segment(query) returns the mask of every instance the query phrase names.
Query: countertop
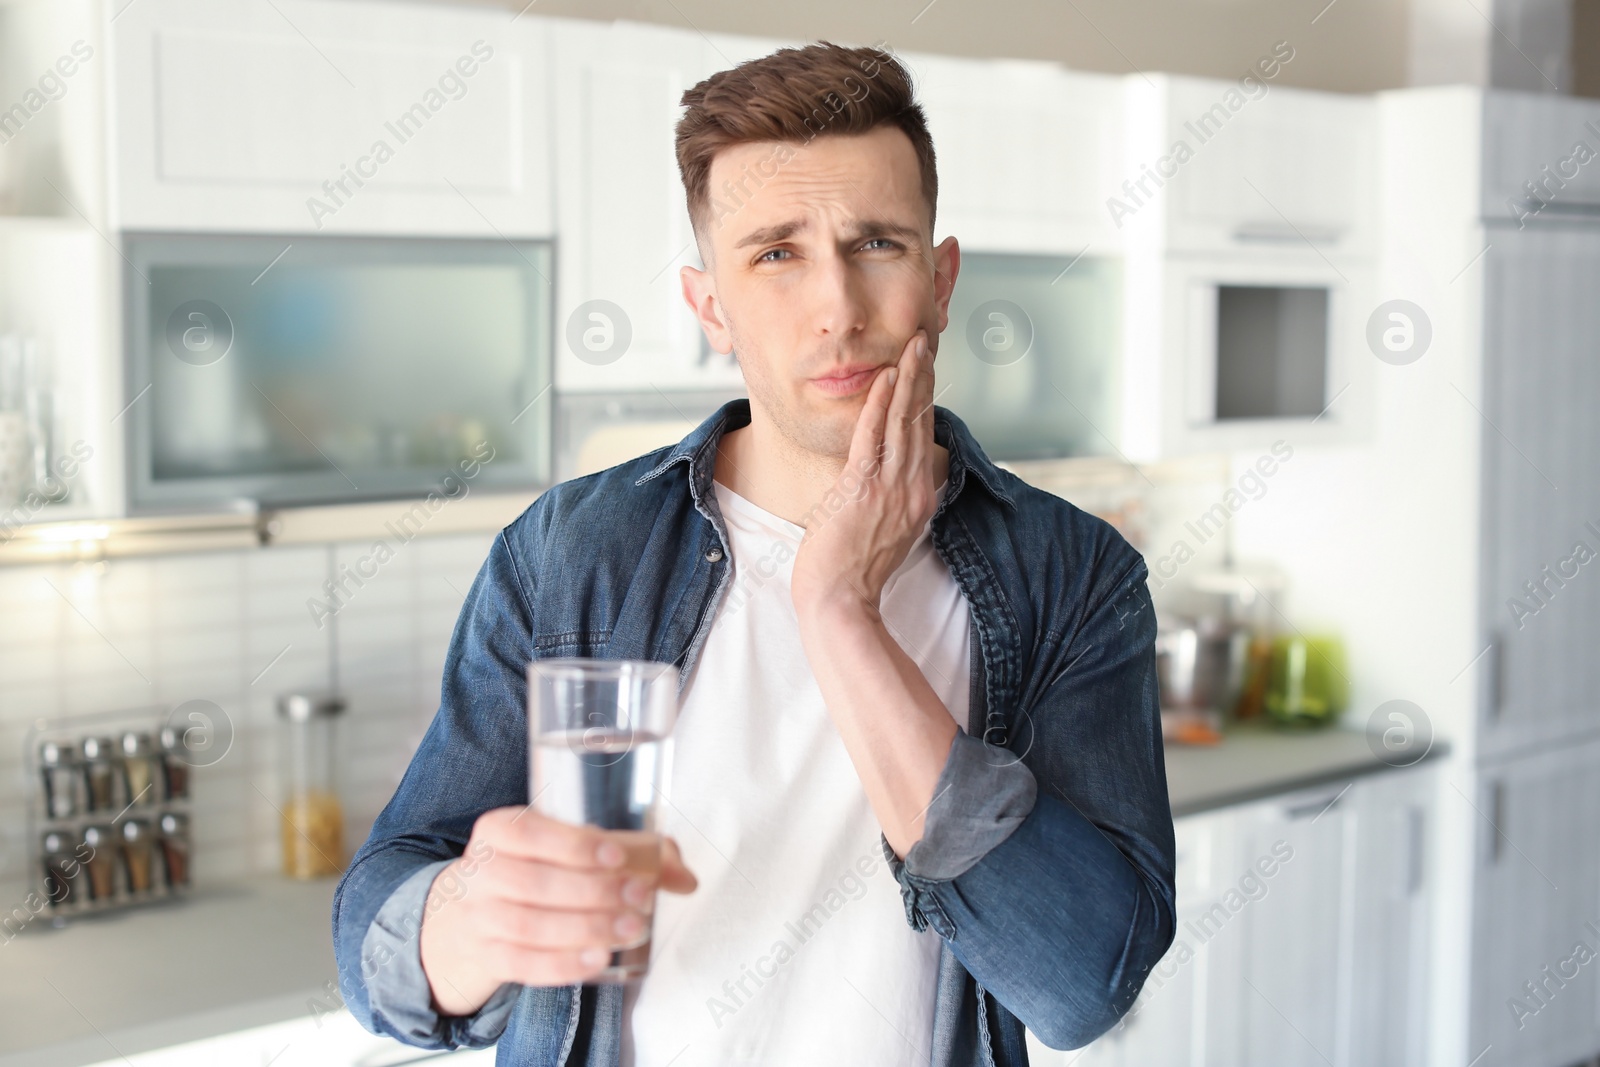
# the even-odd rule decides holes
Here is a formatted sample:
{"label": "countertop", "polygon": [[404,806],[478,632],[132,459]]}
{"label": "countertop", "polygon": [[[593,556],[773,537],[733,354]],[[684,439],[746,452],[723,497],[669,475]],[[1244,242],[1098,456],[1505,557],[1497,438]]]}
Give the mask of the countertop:
{"label": "countertop", "polygon": [[[154,1049],[306,1016],[313,1001],[335,1006],[324,984],[336,978],[329,923],[334,880],[300,883],[269,876],[250,886],[196,891],[186,900],[80,921],[56,930],[38,921],[8,943],[0,939],[0,1067],[78,1067]],[[1335,730],[1295,734],[1257,728],[1235,730],[1216,748],[1166,746],[1169,797],[1175,818],[1388,770],[1361,732]],[[1436,743],[1426,758],[1437,759],[1446,749]]]}
{"label": "countertop", "polygon": [[[1209,747],[1167,744],[1165,754],[1170,807],[1177,818],[1294,791],[1394,769],[1394,764],[1381,759],[1365,732],[1339,729],[1293,732],[1261,727],[1242,727],[1229,731],[1223,743]],[[1435,740],[1420,759],[1408,757],[1411,763],[1436,760],[1447,754],[1448,745]]]}
{"label": "countertop", "polygon": [[0,1067],[74,1067],[308,1015],[312,998],[336,1008],[323,985],[336,977],[331,938],[332,879],[305,883],[265,876],[256,885],[193,891],[188,898],[78,920],[59,930],[38,919],[7,943],[0,938]]}

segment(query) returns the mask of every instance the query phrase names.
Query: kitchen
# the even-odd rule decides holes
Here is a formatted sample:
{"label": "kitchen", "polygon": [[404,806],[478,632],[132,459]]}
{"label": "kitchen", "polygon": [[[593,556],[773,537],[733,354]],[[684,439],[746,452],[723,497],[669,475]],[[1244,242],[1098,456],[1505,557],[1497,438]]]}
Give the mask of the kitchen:
{"label": "kitchen", "polygon": [[[676,442],[745,387],[738,364],[710,346],[674,279],[699,263],[671,139],[684,91],[719,69],[817,38],[869,45],[911,70],[939,153],[938,236],[958,236],[964,255],[937,366],[940,398],[1003,468],[1109,522],[1146,558],[1155,608],[1166,768],[1177,846],[1175,939],[1123,1021],[1080,1053],[1028,1042],[1034,1064],[1581,1064],[1600,1058],[1600,839],[1581,829],[1600,806],[1600,590],[1588,564],[1600,550],[1595,289],[1600,282],[1600,45],[1594,3],[1500,2],[1484,13],[1446,2],[1004,5],[1000,19],[952,1],[885,14],[683,6],[297,0],[6,0],[0,22],[0,1064],[405,1063],[426,1053],[366,1033],[343,1006],[328,928],[335,879],[391,796],[438,708],[451,633],[495,536],[547,487]],[[71,901],[46,901],[47,878],[73,881]]]}

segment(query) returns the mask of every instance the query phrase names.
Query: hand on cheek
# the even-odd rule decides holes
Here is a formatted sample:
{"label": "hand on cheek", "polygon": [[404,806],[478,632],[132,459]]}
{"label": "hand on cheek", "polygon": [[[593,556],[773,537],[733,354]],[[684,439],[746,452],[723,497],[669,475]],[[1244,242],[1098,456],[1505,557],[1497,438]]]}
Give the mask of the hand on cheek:
{"label": "hand on cheek", "polygon": [[833,606],[876,612],[885,583],[903,561],[936,506],[937,494],[933,469],[933,361],[927,333],[920,329],[907,344],[895,366],[881,370],[874,380],[856,425],[844,470],[817,509],[796,556],[790,590],[798,613],[807,613]]}

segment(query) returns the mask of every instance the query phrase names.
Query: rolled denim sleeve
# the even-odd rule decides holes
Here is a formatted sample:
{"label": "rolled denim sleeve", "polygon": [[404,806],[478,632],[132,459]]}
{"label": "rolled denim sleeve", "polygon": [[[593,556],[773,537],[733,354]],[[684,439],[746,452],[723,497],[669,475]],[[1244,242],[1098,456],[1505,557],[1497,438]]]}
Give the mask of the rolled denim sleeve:
{"label": "rolled denim sleeve", "polygon": [[476,1047],[491,1045],[503,1031],[521,988],[511,984],[502,985],[472,1017],[446,1018],[433,1011],[431,989],[420,959],[420,928],[430,890],[437,876],[451,861],[430,862],[400,884],[377,913],[362,942],[361,954],[370,1010],[387,1028],[409,1044],[427,1047],[467,1046]]}
{"label": "rolled denim sleeve", "polygon": [[1022,823],[1036,803],[1037,785],[1033,772],[1011,751],[964,732],[957,732],[934,790],[934,797],[925,816],[922,835],[907,852],[904,863],[909,873],[926,879],[949,880],[963,874],[1012,834]]}
{"label": "rolled denim sleeve", "polygon": [[[923,836],[901,861],[880,835],[887,864],[902,889],[908,922],[914,929],[934,928],[969,972],[1048,1047],[1079,1048],[1108,1030],[1128,1009],[1175,934],[1174,884],[1175,850],[1161,743],[1154,651],[1155,623],[1144,561],[1134,553],[1131,562],[1101,569],[1097,587],[1075,593],[1087,607],[1058,604],[1063,617],[1053,625],[1021,686],[1011,721],[1031,724],[1020,744],[1014,732],[1004,749],[967,736],[954,745],[937,787],[951,792],[931,805]],[[1030,770],[1027,786],[1016,766]]]}

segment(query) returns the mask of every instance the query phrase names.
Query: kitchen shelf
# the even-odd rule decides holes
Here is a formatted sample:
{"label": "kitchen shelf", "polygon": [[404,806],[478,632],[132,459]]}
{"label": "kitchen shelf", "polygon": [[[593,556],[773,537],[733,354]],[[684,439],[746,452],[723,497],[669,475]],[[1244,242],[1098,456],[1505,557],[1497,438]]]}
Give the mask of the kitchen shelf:
{"label": "kitchen shelf", "polygon": [[0,566],[99,561],[105,559],[247,549],[398,537],[408,542],[412,537],[496,532],[515,520],[540,494],[540,488],[508,493],[476,493],[457,499],[447,499],[436,509],[430,509],[426,498],[409,498],[344,505],[323,505],[256,511],[253,507],[230,514],[157,516],[125,519],[99,519],[85,506],[69,505],[46,521],[25,525],[0,543]]}

